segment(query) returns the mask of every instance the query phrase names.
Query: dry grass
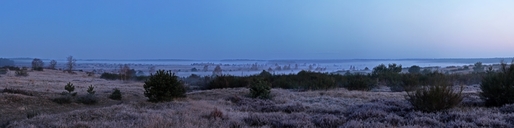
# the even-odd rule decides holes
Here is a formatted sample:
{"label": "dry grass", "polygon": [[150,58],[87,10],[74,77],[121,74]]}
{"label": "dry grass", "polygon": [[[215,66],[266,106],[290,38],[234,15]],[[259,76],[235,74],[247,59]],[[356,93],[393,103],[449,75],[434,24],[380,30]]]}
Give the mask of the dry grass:
{"label": "dry grass", "polygon": [[[427,113],[416,111],[404,98],[406,94],[402,92],[375,92],[349,91],[345,89],[337,89],[325,91],[316,91],[298,92],[280,89],[271,89],[272,100],[265,100],[248,98],[249,90],[245,88],[221,89],[190,92],[186,97],[171,102],[161,103],[148,103],[143,95],[143,83],[114,81],[108,81],[88,76],[84,72],[72,75],[58,71],[46,70],[42,72],[29,72],[29,77],[16,77],[4,76],[0,77],[0,89],[7,88],[17,89],[29,92],[34,96],[11,93],[0,93],[0,126],[5,125],[9,127],[124,127],[246,127],[383,127],[512,127],[514,122],[513,105],[497,108],[486,108],[481,105],[476,91],[465,91],[463,103],[456,108],[441,112]],[[75,103],[60,105],[49,100],[64,91],[64,86],[67,82],[71,82],[76,86],[76,90],[81,96],[86,94],[87,86],[94,84],[98,103],[93,105],[86,105],[79,103]],[[119,88],[123,94],[123,100],[119,101],[107,98],[114,88]]]}

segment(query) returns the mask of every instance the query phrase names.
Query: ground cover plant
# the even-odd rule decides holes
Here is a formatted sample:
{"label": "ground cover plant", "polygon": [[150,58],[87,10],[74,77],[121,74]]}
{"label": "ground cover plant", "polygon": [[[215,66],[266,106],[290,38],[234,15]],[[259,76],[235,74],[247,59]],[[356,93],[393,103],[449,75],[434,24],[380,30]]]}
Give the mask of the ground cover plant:
{"label": "ground cover plant", "polygon": [[[228,86],[232,81],[248,84],[239,87],[225,86],[212,89],[200,88],[186,91],[186,87],[191,85],[187,82],[180,82],[181,78],[176,77],[170,72],[159,71],[152,75],[146,82],[128,81],[111,81],[88,75],[82,72],[73,75],[53,70],[45,70],[40,72],[31,72],[30,76],[24,77],[8,76],[0,77],[0,87],[4,87],[4,93],[0,93],[0,115],[14,115],[12,116],[0,116],[0,126],[5,127],[514,127],[514,105],[507,103],[499,107],[487,107],[479,86],[475,85],[467,85],[461,86],[456,78],[460,74],[447,74],[435,72],[418,73],[414,75],[409,73],[399,73],[399,80],[405,88],[411,85],[420,88],[406,89],[408,93],[404,92],[396,92],[382,88],[391,88],[386,85],[381,85],[373,75],[353,74],[337,74],[310,72],[305,72],[301,74],[277,75],[272,75],[265,72],[258,75],[238,77],[242,82],[233,79],[223,80]],[[185,88],[178,89],[184,97],[168,102],[149,102],[147,87],[157,87],[169,83],[174,83],[169,85],[179,85]],[[432,100],[431,104],[450,104],[451,107],[444,106],[432,109],[430,105],[416,105],[415,98]],[[368,83],[363,85],[372,85],[371,89],[350,89],[350,83]],[[195,77],[190,83],[209,83],[210,77]],[[97,99],[95,103],[84,102],[80,97],[93,96]],[[56,97],[64,97],[63,103],[59,104],[50,100]],[[258,98],[263,94],[268,94],[274,98]],[[448,97],[456,97],[449,100],[434,100]],[[114,97],[120,96],[123,89],[123,100]],[[446,78],[445,84],[437,83]],[[256,98],[252,98],[252,90],[256,90],[254,94]],[[410,102],[409,95],[416,97]],[[76,97],[69,95],[78,92]],[[304,85],[300,83],[308,83],[313,85]],[[414,95],[419,91],[421,95]],[[155,89],[161,91],[167,89]],[[22,92],[28,92],[29,96]]]}

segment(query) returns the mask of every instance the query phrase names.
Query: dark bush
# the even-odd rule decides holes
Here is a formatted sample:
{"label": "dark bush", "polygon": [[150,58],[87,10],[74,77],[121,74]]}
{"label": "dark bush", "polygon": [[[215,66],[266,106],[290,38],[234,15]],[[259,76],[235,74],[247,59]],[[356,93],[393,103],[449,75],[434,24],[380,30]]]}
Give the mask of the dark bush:
{"label": "dark bush", "polygon": [[269,99],[271,98],[271,94],[270,96],[271,90],[271,86],[268,82],[260,80],[258,80],[254,82],[250,85],[250,95],[252,98]]}
{"label": "dark bush", "polygon": [[397,84],[393,86],[389,86],[391,90],[391,91],[395,92],[408,91],[413,91],[418,89],[421,84],[420,81],[421,74],[415,74],[410,73],[406,74],[401,74],[401,81]]}
{"label": "dark bush", "polygon": [[183,97],[187,96],[185,95],[186,89],[182,82],[178,80],[174,73],[170,71],[158,70],[155,75],[150,75],[150,77],[145,81],[144,88],[145,90],[144,95],[149,98],[149,101],[152,102],[171,101],[174,98]]}
{"label": "dark bush", "polygon": [[112,73],[102,73],[100,77],[101,78],[109,80],[116,80],[120,78],[120,75]]}
{"label": "dark bush", "polygon": [[346,83],[342,86],[345,88],[349,90],[357,90],[368,91],[375,87],[376,86],[376,82],[368,75],[356,74],[347,74],[349,75],[345,75],[346,79]]}
{"label": "dark bush", "polygon": [[461,92],[462,94],[462,85],[460,91],[455,91],[452,89],[452,85],[449,81],[441,80],[441,81],[430,86],[426,86],[419,89],[413,92],[408,92],[407,100],[413,105],[415,109],[426,112],[433,112],[437,111],[444,110],[455,107],[457,105],[461,102],[463,98]]}
{"label": "dark bush", "polygon": [[226,75],[222,75],[220,76],[216,76],[209,84],[207,88],[208,89],[212,89],[229,88],[246,87],[247,87],[248,83],[247,79],[245,77],[241,77]]}
{"label": "dark bush", "polygon": [[77,102],[89,105],[94,104],[95,104],[99,101],[98,100],[93,94],[89,94],[82,96],[77,99]]}
{"label": "dark bush", "polygon": [[486,106],[501,106],[506,104],[510,104],[514,103],[514,64],[510,64],[508,68],[506,63],[502,63],[501,70],[497,72],[488,71],[484,77],[483,76],[482,82],[480,85],[481,91],[482,89],[481,95],[482,99],[486,100],[485,101]]}
{"label": "dark bush", "polygon": [[24,76],[24,77],[28,76],[28,72],[26,68],[25,68],[15,71],[15,76]]}
{"label": "dark bush", "polygon": [[419,73],[421,72],[421,68],[419,66],[415,65],[411,66],[408,70],[409,73],[416,73],[414,74]]}
{"label": "dark bush", "polygon": [[120,90],[116,88],[114,90],[109,97],[110,99],[117,100],[121,100],[122,99],[122,95]]}

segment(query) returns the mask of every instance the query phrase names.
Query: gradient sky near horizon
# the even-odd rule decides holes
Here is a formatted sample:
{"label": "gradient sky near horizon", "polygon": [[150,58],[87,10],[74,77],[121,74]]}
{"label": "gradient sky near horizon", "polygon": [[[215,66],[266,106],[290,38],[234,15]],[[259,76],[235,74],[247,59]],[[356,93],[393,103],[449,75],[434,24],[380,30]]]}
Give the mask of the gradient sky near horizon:
{"label": "gradient sky near horizon", "polygon": [[78,1],[72,0],[58,1],[10,0],[1,0],[0,5],[0,57],[19,57],[64,58],[72,54],[75,58],[102,59],[376,59],[399,58],[469,58],[514,57],[514,1],[510,0],[487,1],[483,0],[423,1],[401,0],[329,0],[325,1],[303,0],[260,0],[256,1],[238,0],[163,0],[155,1],[97,0]]}

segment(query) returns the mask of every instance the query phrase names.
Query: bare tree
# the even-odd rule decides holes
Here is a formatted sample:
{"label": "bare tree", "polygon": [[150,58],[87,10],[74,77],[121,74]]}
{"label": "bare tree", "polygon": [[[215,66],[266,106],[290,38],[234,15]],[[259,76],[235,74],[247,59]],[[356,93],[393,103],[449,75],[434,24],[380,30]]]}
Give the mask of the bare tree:
{"label": "bare tree", "polygon": [[49,67],[49,69],[55,69],[55,67],[57,63],[55,60],[51,60]]}
{"label": "bare tree", "polygon": [[222,70],[220,66],[221,65],[217,65],[214,70],[213,73],[213,75],[218,76],[222,75]]}
{"label": "bare tree", "polygon": [[35,70],[39,71],[43,71],[44,62],[40,59],[39,58],[35,58],[34,60],[33,58],[32,65],[32,69]]}
{"label": "bare tree", "polygon": [[204,65],[203,70],[205,72],[209,71],[208,70],[208,65]]}
{"label": "bare tree", "polygon": [[129,79],[130,78],[130,74],[129,73],[130,69],[128,65],[126,64],[122,65],[124,66],[120,65],[120,70],[119,75],[120,73],[120,79],[124,81]]}
{"label": "bare tree", "polygon": [[67,73],[72,73],[72,71],[76,64],[76,59],[73,58],[73,56],[69,56],[68,58],[67,56],[66,70],[69,72]]}

